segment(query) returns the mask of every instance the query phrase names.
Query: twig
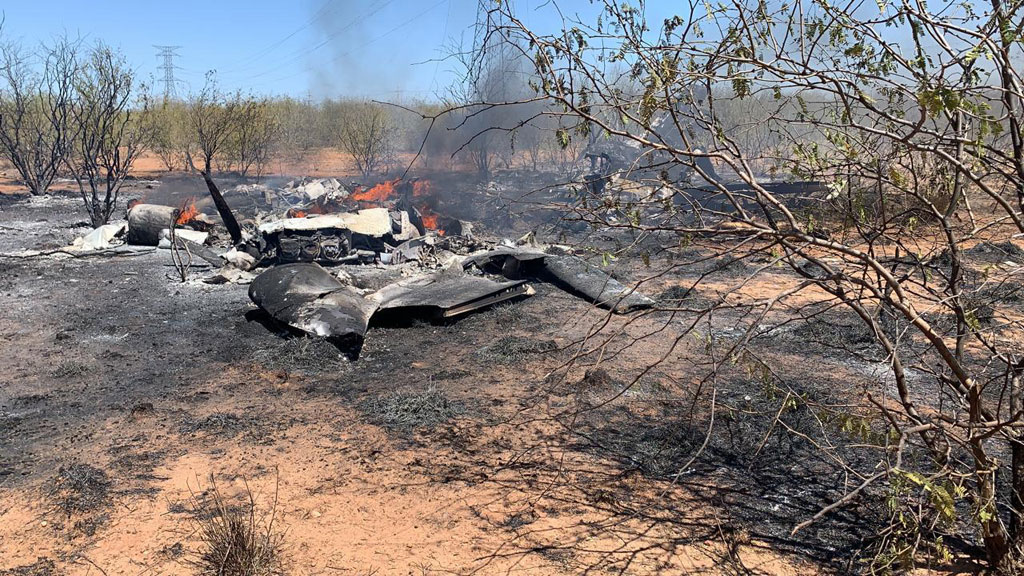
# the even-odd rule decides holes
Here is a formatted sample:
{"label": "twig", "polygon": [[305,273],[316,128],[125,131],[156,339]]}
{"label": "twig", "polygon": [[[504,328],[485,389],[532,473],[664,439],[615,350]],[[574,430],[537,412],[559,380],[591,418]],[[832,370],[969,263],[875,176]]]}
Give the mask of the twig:
{"label": "twig", "polygon": [[81,252],[69,250],[68,247],[41,251],[33,251],[27,254],[7,253],[0,253],[0,258],[23,259],[29,259],[61,254],[77,258],[82,258],[96,256],[107,256],[111,257],[122,256],[137,256],[154,252],[156,248],[133,250],[120,250],[116,248]]}
{"label": "twig", "polygon": [[79,556],[98,570],[105,576],[109,576],[107,572],[101,567],[84,555]]}
{"label": "twig", "polygon": [[773,421],[758,447],[751,457],[751,462],[748,466],[747,470],[750,471],[754,464],[755,459],[766,444],[774,430],[775,426],[779,423],[782,414],[785,410],[789,399],[791,395],[791,391],[787,391],[786,395],[782,402],[778,411]]}
{"label": "twig", "polygon": [[717,388],[712,387],[711,410],[708,428],[702,444],[690,459],[682,466],[679,469],[672,479],[674,485],[682,475],[700,456],[706,448],[710,440],[714,424],[714,420],[716,403]]}

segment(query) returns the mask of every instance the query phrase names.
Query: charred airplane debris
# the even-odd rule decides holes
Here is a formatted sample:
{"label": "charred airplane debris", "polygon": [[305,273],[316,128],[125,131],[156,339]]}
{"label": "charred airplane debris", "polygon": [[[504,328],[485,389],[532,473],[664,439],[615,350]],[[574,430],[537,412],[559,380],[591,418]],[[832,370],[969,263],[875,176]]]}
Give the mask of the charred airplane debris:
{"label": "charred airplane debris", "polygon": [[[402,325],[414,321],[450,321],[501,302],[530,297],[536,293],[533,282],[547,282],[619,314],[652,306],[655,302],[614,279],[609,274],[562,250],[547,252],[506,241],[501,244],[476,238],[469,223],[438,214],[426,180],[392,180],[366,188],[356,185],[348,187],[333,179],[292,181],[277,191],[264,185],[240,185],[226,191],[214,206],[221,217],[229,201],[237,201],[255,215],[246,219],[229,218],[241,228],[236,234],[227,220],[219,227],[216,219],[200,211],[193,197],[177,207],[146,203],[132,204],[127,214],[126,235],[128,243],[186,250],[219,269],[203,281],[208,283],[249,282],[249,298],[274,321],[293,330],[330,341],[352,360],[358,357],[371,322]],[[361,282],[361,276],[382,275],[384,282]],[[228,245],[228,250],[213,251],[215,245]]]}
{"label": "charred airplane debris", "polygon": [[319,265],[310,263],[292,263],[275,266],[256,277],[249,286],[249,298],[277,321],[314,336],[325,338],[354,359],[360,351],[370,318],[378,306],[374,301],[364,298],[355,288],[345,285]]}

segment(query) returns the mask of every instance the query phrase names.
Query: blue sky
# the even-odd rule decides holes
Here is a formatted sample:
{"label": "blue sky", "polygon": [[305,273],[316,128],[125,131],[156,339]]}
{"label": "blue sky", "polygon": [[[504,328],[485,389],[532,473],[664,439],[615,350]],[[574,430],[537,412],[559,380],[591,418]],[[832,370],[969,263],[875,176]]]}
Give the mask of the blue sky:
{"label": "blue sky", "polygon": [[[18,0],[0,3],[5,17],[4,38],[30,44],[48,40],[65,32],[92,40],[100,39],[122,51],[144,80],[155,80],[157,89],[162,90],[155,45],[179,45],[176,75],[179,95],[201,88],[206,70],[215,69],[222,87],[266,94],[321,97],[348,95],[390,98],[428,98],[447,87],[453,79],[451,63],[436,60],[445,53],[444,47],[462,37],[471,42],[477,7],[477,0],[369,0],[362,2],[331,0],[272,1],[268,0],[91,0]],[[545,0],[512,0],[518,13],[529,25],[549,29],[558,23],[553,4]],[[559,2],[563,12],[595,11],[589,1]]]}

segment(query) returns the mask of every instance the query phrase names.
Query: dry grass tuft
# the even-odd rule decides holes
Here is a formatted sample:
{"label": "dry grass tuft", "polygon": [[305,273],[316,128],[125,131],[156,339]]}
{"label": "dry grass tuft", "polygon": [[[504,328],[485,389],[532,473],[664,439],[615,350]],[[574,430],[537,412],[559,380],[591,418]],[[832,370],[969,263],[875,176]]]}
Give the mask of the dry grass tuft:
{"label": "dry grass tuft", "polygon": [[104,471],[94,466],[87,464],[77,463],[61,467],[52,483],[51,497],[55,498],[57,507],[69,516],[75,513],[87,513],[102,509],[110,504],[109,496],[112,483]]}
{"label": "dry grass tuft", "polygon": [[372,422],[393,430],[408,432],[418,429],[432,428],[445,423],[465,413],[465,408],[460,402],[449,399],[443,392],[432,386],[423,390],[413,389],[391,391],[372,398],[360,404],[360,408]]}
{"label": "dry grass tuft", "polygon": [[276,484],[272,507],[267,513],[258,512],[254,495],[246,482],[243,502],[239,505],[229,503],[211,475],[209,489],[198,495],[194,493],[191,498],[197,537],[201,544],[192,562],[198,574],[206,576],[274,576],[284,574],[283,559],[283,534],[276,531],[274,524],[277,510],[277,489]]}

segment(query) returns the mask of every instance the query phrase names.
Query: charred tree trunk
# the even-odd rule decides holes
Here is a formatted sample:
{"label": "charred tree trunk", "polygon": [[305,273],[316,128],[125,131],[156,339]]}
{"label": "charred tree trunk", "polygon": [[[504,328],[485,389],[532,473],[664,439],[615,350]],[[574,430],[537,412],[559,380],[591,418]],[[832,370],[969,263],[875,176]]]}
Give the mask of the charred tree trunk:
{"label": "charred tree trunk", "polygon": [[215,205],[231,237],[232,243],[236,245],[242,242],[241,228],[230,208],[217,186],[209,174],[209,170],[203,170],[202,174]]}
{"label": "charred tree trunk", "polygon": [[[242,242],[241,228],[229,206],[211,176],[211,164],[212,158],[210,153],[204,153],[204,162],[202,170],[198,170],[202,175],[217,209],[231,237],[232,244],[237,245]],[[189,168],[194,170],[196,169],[191,154],[186,150],[186,163]]]}
{"label": "charred tree trunk", "polygon": [[[1011,506],[1010,529],[1013,541],[1019,553],[1024,551],[1024,436],[1019,430],[1012,430],[1011,435],[1011,465],[1010,500]],[[1024,359],[1012,366],[1010,389],[1010,397],[1011,413],[1017,415],[1024,407],[1024,392],[1021,388],[1024,375]]]}

